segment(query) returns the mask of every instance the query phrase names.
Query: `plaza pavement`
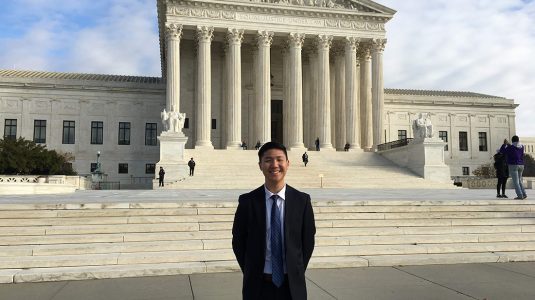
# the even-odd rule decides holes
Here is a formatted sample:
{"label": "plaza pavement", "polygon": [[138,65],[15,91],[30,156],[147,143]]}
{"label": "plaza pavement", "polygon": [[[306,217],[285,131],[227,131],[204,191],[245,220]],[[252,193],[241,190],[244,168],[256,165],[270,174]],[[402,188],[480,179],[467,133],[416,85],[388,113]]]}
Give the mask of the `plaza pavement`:
{"label": "plaza pavement", "polygon": [[[535,262],[520,262],[518,263],[499,263],[387,267],[350,268],[346,269],[314,269],[306,272],[309,300],[330,300],[335,299],[346,300],[380,300],[384,299],[395,300],[451,300],[474,299],[499,300],[535,300]],[[97,280],[54,282],[43,283],[0,284],[0,300],[176,300],[180,299],[211,300],[232,300],[241,299],[241,273],[214,273],[204,274]]]}

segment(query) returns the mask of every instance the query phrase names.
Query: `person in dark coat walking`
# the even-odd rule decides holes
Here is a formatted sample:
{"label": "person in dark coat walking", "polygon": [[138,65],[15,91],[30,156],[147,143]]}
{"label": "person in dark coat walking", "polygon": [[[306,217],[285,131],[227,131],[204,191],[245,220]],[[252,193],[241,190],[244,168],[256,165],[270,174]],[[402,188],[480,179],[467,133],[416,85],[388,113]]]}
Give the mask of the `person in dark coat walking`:
{"label": "person in dark coat walking", "polygon": [[[497,183],[497,198],[509,198],[505,195],[506,183],[509,176],[508,167],[506,162],[505,155],[499,152],[494,155],[494,167],[496,171],[496,176],[498,180]],[[500,195],[500,191],[501,189],[501,193]]]}
{"label": "person in dark coat walking", "polygon": [[194,176],[194,169],[196,164],[193,158],[193,156],[188,163],[189,169],[189,176]]}
{"label": "person in dark coat walking", "polygon": [[308,155],[305,151],[304,154],[302,156],[302,160],[305,166],[306,167],[309,160],[308,159]]}
{"label": "person in dark coat walking", "polygon": [[320,141],[318,136],[317,139],[316,138],[315,143],[316,151],[320,151]]}
{"label": "person in dark coat walking", "polygon": [[159,173],[159,187],[163,187],[164,185],[164,178],[165,172],[163,168],[163,167],[160,166],[160,169],[158,175]]}

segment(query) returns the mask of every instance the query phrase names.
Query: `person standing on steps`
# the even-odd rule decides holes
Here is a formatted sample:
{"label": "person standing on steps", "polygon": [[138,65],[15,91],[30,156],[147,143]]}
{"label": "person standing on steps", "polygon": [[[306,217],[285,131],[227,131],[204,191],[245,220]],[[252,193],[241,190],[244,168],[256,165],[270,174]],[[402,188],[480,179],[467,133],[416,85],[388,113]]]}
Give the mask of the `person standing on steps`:
{"label": "person standing on steps", "polygon": [[283,299],[306,300],[307,296],[305,273],[314,248],[314,238],[316,230],[310,196],[293,188],[285,183],[285,178],[289,165],[286,148],[281,144],[274,142],[268,142],[261,147],[258,153],[259,159],[259,166],[265,178],[264,185],[248,193],[239,196],[239,202],[235,215],[232,231],[232,244],[233,250],[243,275],[242,296],[244,300],[255,300],[259,299],[276,300]]}
{"label": "person standing on steps", "polygon": [[302,156],[302,160],[306,168],[308,161],[308,153],[307,155],[306,150]]}
{"label": "person standing on steps", "polygon": [[316,151],[320,151],[320,141],[318,136],[317,139],[316,138],[315,143]]}
{"label": "person standing on steps", "polygon": [[500,153],[506,154],[505,155],[508,166],[508,170],[513,182],[517,196],[514,200],[519,200],[526,199],[527,195],[525,190],[523,186],[523,180],[522,176],[524,168],[524,162],[523,158],[524,154],[524,147],[519,141],[519,137],[515,135],[512,138],[512,145],[506,139],[500,149]]}
{"label": "person standing on steps", "polygon": [[[499,152],[499,149],[498,151],[494,156],[494,167],[496,171],[497,183],[497,198],[508,198],[505,194],[506,184],[508,176],[509,178],[508,168],[504,154]],[[501,189],[501,193],[500,195],[500,191]]]}
{"label": "person standing on steps", "polygon": [[164,180],[165,172],[162,166],[160,166],[160,169],[158,175],[159,173],[159,187],[163,187],[164,185]]}
{"label": "person standing on steps", "polygon": [[189,176],[194,176],[194,169],[196,164],[193,158],[193,156],[188,163],[189,169]]}

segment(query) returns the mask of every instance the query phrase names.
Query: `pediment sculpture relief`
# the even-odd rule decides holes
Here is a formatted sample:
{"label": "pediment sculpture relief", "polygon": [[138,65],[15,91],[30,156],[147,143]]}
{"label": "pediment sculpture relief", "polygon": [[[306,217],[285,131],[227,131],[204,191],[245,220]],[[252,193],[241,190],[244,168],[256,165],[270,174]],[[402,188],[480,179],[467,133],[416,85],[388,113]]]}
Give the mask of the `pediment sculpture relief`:
{"label": "pediment sculpture relief", "polygon": [[308,6],[320,7],[335,8],[343,8],[347,9],[358,10],[357,5],[355,1],[349,0],[247,0],[251,2],[264,3],[275,3],[287,5]]}

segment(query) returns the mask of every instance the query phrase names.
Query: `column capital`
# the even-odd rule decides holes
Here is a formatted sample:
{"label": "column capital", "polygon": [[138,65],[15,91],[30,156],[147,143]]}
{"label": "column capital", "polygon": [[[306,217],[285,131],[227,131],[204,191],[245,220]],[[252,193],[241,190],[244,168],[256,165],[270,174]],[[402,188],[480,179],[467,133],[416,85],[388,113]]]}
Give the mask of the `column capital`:
{"label": "column capital", "polygon": [[227,42],[230,44],[241,44],[243,41],[243,37],[244,31],[239,29],[233,28],[229,28],[227,32],[226,38],[226,42]]}
{"label": "column capital", "polygon": [[288,45],[292,48],[302,48],[305,38],[306,35],[302,33],[289,33],[288,38]]}
{"label": "column capital", "polygon": [[183,26],[179,24],[175,24],[173,23],[165,26],[165,34],[167,39],[181,39]]}
{"label": "column capital", "polygon": [[345,47],[346,51],[352,51],[356,52],[359,46],[360,40],[359,38],[351,36],[349,36],[345,38]]}
{"label": "column capital", "polygon": [[374,52],[383,52],[385,47],[385,45],[387,41],[386,39],[373,39],[372,42],[372,48]]}
{"label": "column capital", "polygon": [[359,48],[358,54],[357,54],[360,59],[365,60],[371,60],[371,45],[368,43],[364,43],[366,44],[361,44]]}
{"label": "column capital", "polygon": [[316,39],[317,46],[318,50],[323,49],[323,50],[327,50],[331,47],[332,43],[333,37],[332,35],[318,35]]}
{"label": "column capital", "polygon": [[203,42],[211,42],[213,38],[213,34],[214,28],[210,26],[197,26],[197,36],[198,41]]}
{"label": "column capital", "polygon": [[269,31],[258,31],[256,36],[257,44],[258,47],[264,46],[265,47],[271,47],[274,33]]}

